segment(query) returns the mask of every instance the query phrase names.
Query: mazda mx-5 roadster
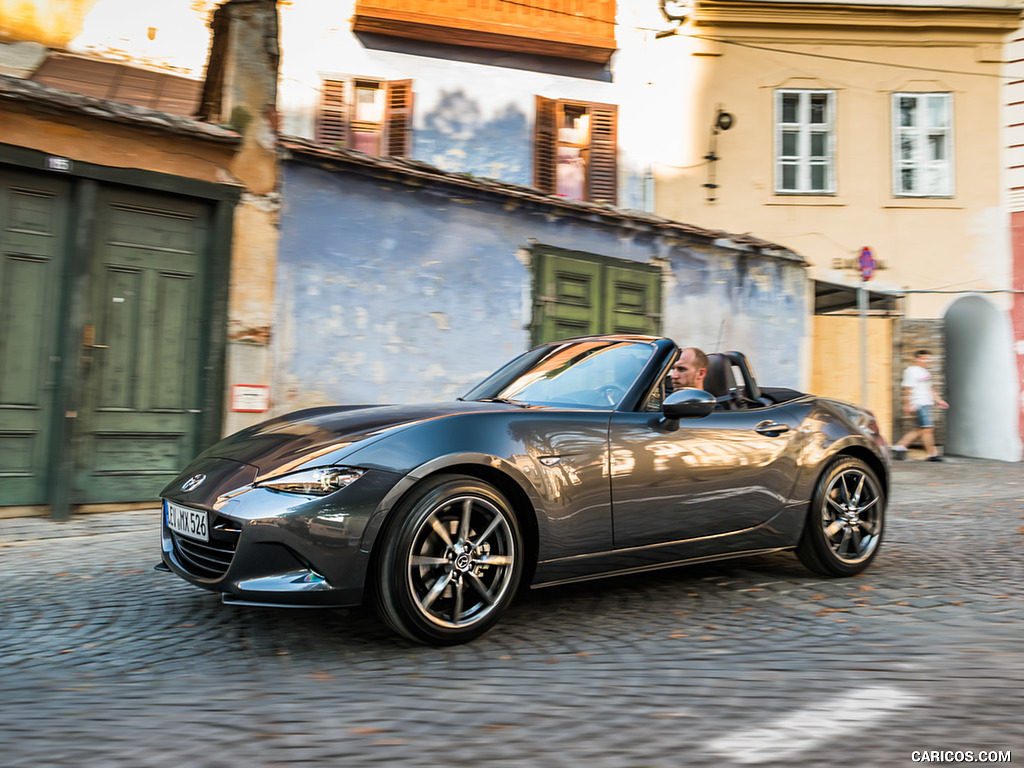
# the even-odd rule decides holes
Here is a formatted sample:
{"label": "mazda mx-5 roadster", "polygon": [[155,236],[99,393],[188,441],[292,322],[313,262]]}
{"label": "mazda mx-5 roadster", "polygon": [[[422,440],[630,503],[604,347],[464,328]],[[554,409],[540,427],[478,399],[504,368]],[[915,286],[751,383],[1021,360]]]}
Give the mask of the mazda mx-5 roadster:
{"label": "mazda mx-5 roadster", "polygon": [[267,606],[351,606],[368,602],[391,628],[415,641],[442,646],[471,641],[495,625],[520,587],[540,587],[697,562],[792,550],[809,569],[823,576],[852,576],[874,560],[883,537],[890,468],[889,449],[871,413],[851,404],[780,388],[760,387],[742,353],[711,353],[703,387],[672,390],[667,377],[681,350],[667,338],[614,334],[542,344],[509,362],[457,401],[419,405],[352,405],[301,410],[243,430],[211,446],[163,490],[162,561],[157,567],[222,595],[225,603]]}

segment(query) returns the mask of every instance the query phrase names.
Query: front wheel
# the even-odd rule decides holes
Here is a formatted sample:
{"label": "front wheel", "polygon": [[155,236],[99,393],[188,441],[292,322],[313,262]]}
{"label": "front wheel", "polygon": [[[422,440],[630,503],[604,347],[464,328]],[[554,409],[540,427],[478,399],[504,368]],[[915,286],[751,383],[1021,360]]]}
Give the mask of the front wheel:
{"label": "front wheel", "polygon": [[381,552],[377,561],[375,599],[379,615],[391,628],[415,641],[441,646],[467,642],[483,634],[496,623],[516,592],[523,568],[523,545],[519,526],[508,502],[495,487],[471,477],[448,475],[426,481],[394,510],[394,518],[385,535]]}
{"label": "front wheel", "polygon": [[865,570],[877,554],[884,532],[886,499],[880,483],[874,471],[863,461],[854,457],[842,457],[829,466],[818,482],[802,535],[796,550],[797,555],[805,566],[816,573],[830,577],[855,575]]}

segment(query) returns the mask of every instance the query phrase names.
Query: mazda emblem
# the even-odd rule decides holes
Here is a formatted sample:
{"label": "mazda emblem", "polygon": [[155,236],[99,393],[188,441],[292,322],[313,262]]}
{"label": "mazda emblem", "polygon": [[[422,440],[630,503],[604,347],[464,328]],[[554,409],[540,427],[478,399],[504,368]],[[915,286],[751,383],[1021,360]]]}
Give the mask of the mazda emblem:
{"label": "mazda emblem", "polygon": [[181,491],[188,492],[198,487],[206,480],[206,474],[196,474],[188,479],[181,487]]}

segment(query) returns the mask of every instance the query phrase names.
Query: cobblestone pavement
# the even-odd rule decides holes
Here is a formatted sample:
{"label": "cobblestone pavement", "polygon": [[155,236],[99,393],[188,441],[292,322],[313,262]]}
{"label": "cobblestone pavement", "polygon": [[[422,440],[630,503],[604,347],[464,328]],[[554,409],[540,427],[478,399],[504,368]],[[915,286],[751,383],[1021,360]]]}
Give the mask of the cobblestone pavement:
{"label": "cobblestone pavement", "polygon": [[389,634],[369,610],[273,610],[223,606],[218,597],[151,568],[158,558],[157,511],[88,515],[61,524],[39,519],[0,520],[0,762],[8,768],[24,766],[227,768],[235,766],[606,766],[637,768],[696,766],[911,766],[915,750],[1006,751],[1024,762],[1024,614],[1021,546],[1024,541],[1024,465],[955,458],[945,463],[897,463],[888,535],[879,559],[866,574],[850,580],[823,580],[809,574],[788,554],[538,591],[521,599],[494,632],[467,646],[441,650],[419,647]]}

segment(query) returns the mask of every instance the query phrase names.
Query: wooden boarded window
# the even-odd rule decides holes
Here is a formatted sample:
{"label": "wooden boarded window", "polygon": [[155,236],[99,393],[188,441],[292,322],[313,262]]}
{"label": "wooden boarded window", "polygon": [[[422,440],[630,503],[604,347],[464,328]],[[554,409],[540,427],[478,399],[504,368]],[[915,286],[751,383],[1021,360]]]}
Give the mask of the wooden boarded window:
{"label": "wooden boarded window", "polygon": [[534,186],[546,192],[576,199],[613,204],[617,203],[617,109],[616,105],[548,99],[538,96],[536,100],[536,110],[534,140]]}
{"label": "wooden boarded window", "polygon": [[606,333],[658,334],[661,324],[661,271],[658,266],[538,245],[532,249],[535,280],[534,289],[534,315],[531,330],[534,344],[577,336]]}
{"label": "wooden boarded window", "polygon": [[359,151],[376,156],[408,157],[411,153],[413,92],[411,80],[385,81],[362,78],[323,80],[315,138],[321,143]]}

